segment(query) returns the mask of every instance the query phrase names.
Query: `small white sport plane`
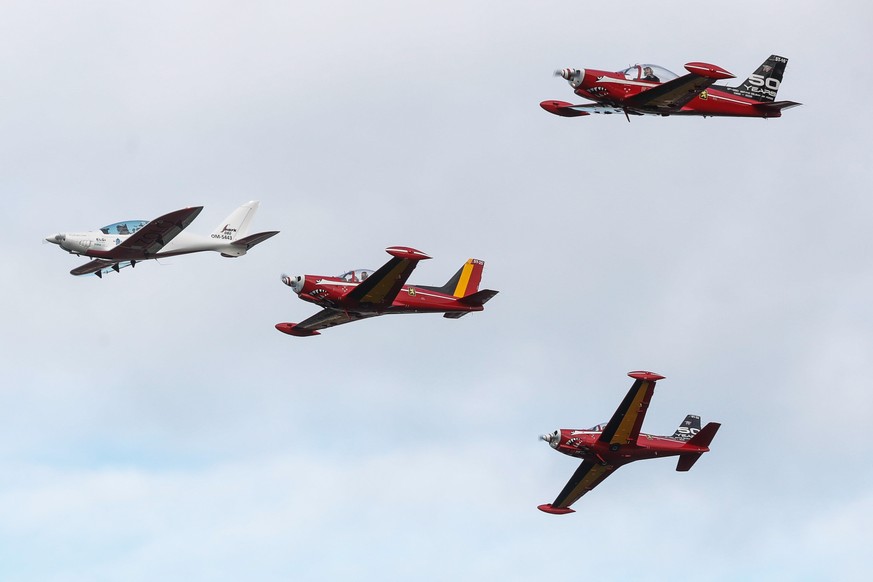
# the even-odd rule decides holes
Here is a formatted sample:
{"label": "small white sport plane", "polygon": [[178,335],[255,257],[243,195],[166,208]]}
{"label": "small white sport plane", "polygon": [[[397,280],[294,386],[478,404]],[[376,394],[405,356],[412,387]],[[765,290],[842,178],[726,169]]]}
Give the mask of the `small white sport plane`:
{"label": "small white sport plane", "polygon": [[71,271],[72,276],[95,274],[100,277],[107,272],[134,265],[139,261],[205,251],[219,252],[223,257],[237,257],[243,255],[254,246],[276,235],[279,231],[263,232],[246,236],[251,221],[259,205],[259,201],[250,201],[237,208],[211,234],[204,236],[183,232],[202,210],[202,206],[181,209],[164,215],[150,221],[140,220],[129,220],[108,225],[97,231],[81,233],[61,233],[48,236],[45,240],[75,255],[93,257],[93,260]]}

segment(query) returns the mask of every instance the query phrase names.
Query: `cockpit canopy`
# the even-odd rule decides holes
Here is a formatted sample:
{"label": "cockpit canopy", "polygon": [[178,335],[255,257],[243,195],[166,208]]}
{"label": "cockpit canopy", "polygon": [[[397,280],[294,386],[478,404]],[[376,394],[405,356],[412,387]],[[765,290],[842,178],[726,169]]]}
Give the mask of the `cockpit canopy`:
{"label": "cockpit canopy", "polygon": [[366,269],[355,269],[342,274],[338,277],[348,282],[357,283],[363,282],[365,280],[374,273],[374,270]]}
{"label": "cockpit canopy", "polygon": [[591,431],[598,432],[603,432],[605,429],[608,422],[605,422],[598,424],[587,430]]}
{"label": "cockpit canopy", "polygon": [[101,228],[101,232],[108,235],[129,235],[134,233],[140,229],[148,223],[148,221],[142,220],[132,220],[115,223]]}
{"label": "cockpit canopy", "polygon": [[620,72],[629,80],[637,80],[658,82],[663,83],[679,77],[678,75],[660,66],[651,64],[637,64],[626,69]]}

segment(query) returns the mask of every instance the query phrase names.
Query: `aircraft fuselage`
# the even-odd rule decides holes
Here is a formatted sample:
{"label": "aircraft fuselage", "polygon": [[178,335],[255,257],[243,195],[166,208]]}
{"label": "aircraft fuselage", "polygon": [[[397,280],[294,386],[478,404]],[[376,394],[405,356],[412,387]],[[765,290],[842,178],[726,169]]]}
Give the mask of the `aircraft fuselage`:
{"label": "aircraft fuselage", "polygon": [[709,447],[695,447],[683,441],[668,437],[640,433],[636,444],[613,445],[600,441],[601,431],[570,429],[561,429],[549,435],[549,444],[559,452],[571,456],[611,465],[620,465],[639,460],[675,456],[687,453],[703,453],[709,451]]}
{"label": "aircraft fuselage", "polygon": [[291,285],[300,298],[320,306],[352,312],[389,314],[396,313],[476,312],[484,310],[483,305],[464,305],[456,297],[433,290],[411,285],[404,285],[390,306],[376,305],[349,299],[348,294],[361,282],[352,282],[336,277],[305,275],[297,285]]}

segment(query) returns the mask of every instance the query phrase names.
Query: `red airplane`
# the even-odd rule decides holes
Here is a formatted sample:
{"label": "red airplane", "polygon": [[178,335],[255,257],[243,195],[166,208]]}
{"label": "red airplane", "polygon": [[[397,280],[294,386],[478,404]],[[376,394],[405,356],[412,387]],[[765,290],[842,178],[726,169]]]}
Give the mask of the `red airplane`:
{"label": "red airplane", "polygon": [[657,380],[662,380],[663,376],[648,371],[634,371],[627,375],[636,380],[608,423],[585,430],[561,429],[540,437],[561,453],[584,459],[564,488],[552,503],[537,506],[544,512],[555,514],[565,514],[575,512],[568,507],[623,465],[638,460],[672,456],[679,456],[676,471],[688,471],[702,454],[709,451],[709,445],[719,428],[719,423],[710,422],[701,430],[699,416],[688,415],[674,434],[669,437],[644,434],[640,430]]}
{"label": "red airplane", "polygon": [[323,307],[322,311],[300,323],[280,323],[275,326],[281,332],[296,336],[320,335],[318,330],[374,316],[397,313],[444,313],[444,317],[456,319],[475,311],[482,311],[485,303],[499,292],[491,290],[478,290],[485,262],[471,258],[444,286],[412,286],[405,283],[419,261],[432,258],[420,251],[408,247],[396,246],[385,249],[393,257],[378,270],[360,269],[349,271],[337,277],[308,275],[302,276],[282,276],[282,282],[291,287],[300,298]]}
{"label": "red airplane", "polygon": [[566,68],[554,73],[567,80],[577,95],[597,103],[576,105],[564,101],[550,100],[541,102],[541,107],[551,113],[565,117],[574,117],[598,114],[624,113],[629,121],[631,115],[684,115],[744,117],[781,117],[782,110],[800,105],[796,102],[775,100],[788,59],[772,54],[757,70],[738,87],[715,85],[717,81],[736,77],[719,66],[700,62],[690,62],[684,66],[689,73],[681,77],[657,65],[637,64],[619,72]]}

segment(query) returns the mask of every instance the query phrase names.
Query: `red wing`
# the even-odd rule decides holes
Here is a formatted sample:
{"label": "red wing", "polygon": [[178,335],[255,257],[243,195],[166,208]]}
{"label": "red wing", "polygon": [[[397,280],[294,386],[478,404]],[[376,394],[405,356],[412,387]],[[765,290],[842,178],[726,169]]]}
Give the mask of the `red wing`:
{"label": "red wing", "polygon": [[310,317],[300,323],[293,326],[294,330],[302,334],[309,335],[316,335],[311,333],[323,329],[378,315],[374,313],[354,313],[328,308],[326,308]]}
{"label": "red wing", "polygon": [[551,505],[539,506],[543,511],[555,513],[566,513],[566,511],[548,511],[558,509],[564,509],[568,507],[607,478],[618,467],[611,465],[605,465],[589,460],[584,460]]}
{"label": "red wing", "polygon": [[191,223],[202,210],[202,206],[178,210],[161,216],[149,222],[119,245],[107,253],[105,257],[115,260],[139,260],[152,257]]}
{"label": "red wing", "polygon": [[599,440],[614,445],[635,444],[639,435],[642,423],[655,387],[656,380],[662,377],[648,373],[636,373],[632,373],[643,377],[636,377],[635,382],[607,424]]}
{"label": "red wing", "polygon": [[624,104],[630,107],[645,110],[654,110],[668,112],[677,111],[717,81],[717,78],[707,77],[691,73],[677,78],[625,99]]}

